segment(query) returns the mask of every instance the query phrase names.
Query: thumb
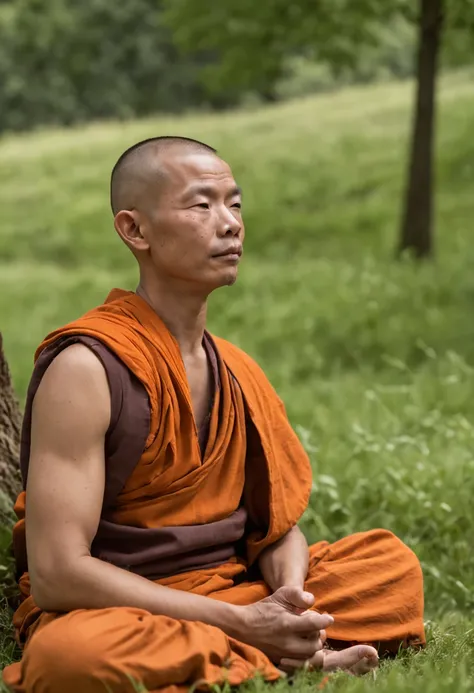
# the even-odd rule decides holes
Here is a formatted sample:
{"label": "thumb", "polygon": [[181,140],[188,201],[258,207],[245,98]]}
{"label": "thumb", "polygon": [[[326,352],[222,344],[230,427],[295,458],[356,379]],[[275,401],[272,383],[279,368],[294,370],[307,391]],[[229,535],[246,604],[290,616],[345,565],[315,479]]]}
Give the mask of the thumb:
{"label": "thumb", "polygon": [[284,586],[275,592],[273,596],[275,600],[279,602],[284,606],[289,607],[297,613],[301,613],[311,607],[314,603],[314,596],[310,593],[305,591],[301,588],[296,586]]}

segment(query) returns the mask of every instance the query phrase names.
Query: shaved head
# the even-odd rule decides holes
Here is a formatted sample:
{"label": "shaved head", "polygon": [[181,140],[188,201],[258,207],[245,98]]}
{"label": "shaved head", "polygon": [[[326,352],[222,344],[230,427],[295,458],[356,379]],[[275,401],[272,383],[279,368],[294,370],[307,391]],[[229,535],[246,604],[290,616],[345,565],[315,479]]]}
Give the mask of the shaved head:
{"label": "shaved head", "polygon": [[119,158],[112,171],[110,191],[111,205],[114,216],[120,211],[138,208],[146,202],[148,194],[152,186],[156,196],[156,185],[161,179],[164,183],[166,179],[166,171],[161,160],[164,154],[169,154],[174,149],[178,155],[193,154],[217,154],[216,149],[204,143],[190,138],[174,136],[164,136],[146,139],[134,145],[125,151]]}
{"label": "shaved head", "polygon": [[167,293],[172,285],[190,288],[206,296],[216,288],[235,283],[245,233],[241,210],[242,191],[235,181],[230,165],[220,158],[212,147],[196,140],[182,137],[157,137],[140,142],[124,152],[113,169],[111,184],[111,203],[114,216],[114,228],[139,263],[141,280],[156,292],[159,284]]}

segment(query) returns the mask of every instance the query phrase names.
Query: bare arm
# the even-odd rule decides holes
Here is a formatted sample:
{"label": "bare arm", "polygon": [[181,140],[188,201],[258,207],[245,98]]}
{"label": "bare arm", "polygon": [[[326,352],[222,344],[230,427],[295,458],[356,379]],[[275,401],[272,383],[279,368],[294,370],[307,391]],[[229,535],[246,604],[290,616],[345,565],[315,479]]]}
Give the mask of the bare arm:
{"label": "bare arm", "polygon": [[90,548],[100,520],[105,480],[104,440],[110,419],[110,396],[105,372],[100,362],[86,346],[74,345],[58,355],[46,372],[34,399],[32,417],[32,440],[27,488],[26,531],[29,567],[33,596],[37,604],[46,611],[54,611],[129,606],[178,619],[203,622],[218,627],[231,636],[259,648],[278,662],[282,657],[302,659],[312,656],[322,646],[319,633],[332,621],[331,617],[310,612],[296,616],[294,605],[306,606],[304,599],[294,587],[284,588],[265,600],[246,606],[239,606],[162,586],[91,556]]}
{"label": "bare arm", "polygon": [[68,611],[81,608],[101,608],[115,606],[130,606],[177,618],[203,621],[236,635],[242,614],[239,608],[222,602],[156,585],[151,581],[92,557],[90,547],[98,527],[101,512],[105,480],[104,439],[110,421],[110,396],[106,375],[101,363],[87,347],[76,345],[68,348],[55,359],[44,376],[34,400],[32,416],[32,440],[28,480],[26,516],[28,558],[33,597],[41,608],[51,611]]}
{"label": "bare arm", "polygon": [[265,580],[274,592],[282,586],[294,586],[302,589],[308,572],[309,554],[307,541],[299,528],[295,526],[277,542],[266,549],[262,554],[259,560],[259,566]]}

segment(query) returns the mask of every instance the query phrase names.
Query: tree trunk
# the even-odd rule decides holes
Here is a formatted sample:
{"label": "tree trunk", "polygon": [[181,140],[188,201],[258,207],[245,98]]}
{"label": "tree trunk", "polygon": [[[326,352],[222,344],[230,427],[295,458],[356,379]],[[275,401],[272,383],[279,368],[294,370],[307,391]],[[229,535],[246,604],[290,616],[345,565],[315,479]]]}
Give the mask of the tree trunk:
{"label": "tree trunk", "polygon": [[410,159],[404,205],[399,252],[410,250],[418,259],[432,255],[433,247],[432,213],[433,209],[433,158],[435,123],[435,98],[437,66],[443,21],[443,10],[444,0],[420,0],[419,35],[417,67],[417,91],[411,144]]}
{"label": "tree trunk", "polygon": [[22,418],[18,402],[13,389],[9,368],[2,347],[2,336],[0,332],[0,489],[13,503],[21,488],[21,482],[19,466],[20,435]]}

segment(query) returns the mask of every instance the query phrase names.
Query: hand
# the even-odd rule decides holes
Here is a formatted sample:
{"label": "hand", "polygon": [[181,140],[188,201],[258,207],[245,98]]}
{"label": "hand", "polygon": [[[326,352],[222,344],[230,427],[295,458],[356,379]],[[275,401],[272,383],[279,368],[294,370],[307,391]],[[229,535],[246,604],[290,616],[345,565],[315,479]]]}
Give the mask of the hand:
{"label": "hand", "polygon": [[323,647],[324,629],[333,623],[334,619],[329,614],[320,614],[314,611],[308,611],[314,602],[313,596],[298,587],[282,587],[269,597],[251,605],[242,607],[245,611],[243,626],[237,635],[238,639],[260,649],[273,661],[278,664],[282,658],[301,660],[310,658]]}

